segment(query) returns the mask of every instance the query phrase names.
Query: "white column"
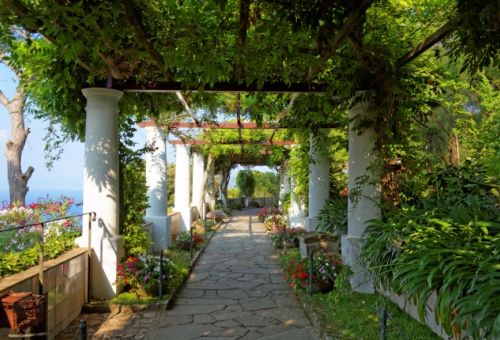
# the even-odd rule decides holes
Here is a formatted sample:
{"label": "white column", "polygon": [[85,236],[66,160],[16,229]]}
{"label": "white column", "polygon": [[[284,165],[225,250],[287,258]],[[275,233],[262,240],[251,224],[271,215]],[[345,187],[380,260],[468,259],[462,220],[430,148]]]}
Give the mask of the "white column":
{"label": "white column", "polygon": [[191,215],[190,192],[190,146],[185,144],[176,144],[176,161],[175,184],[175,210],[181,213],[180,231],[189,231],[191,226]]}
{"label": "white column", "polygon": [[167,210],[168,195],[167,180],[166,178],[167,174],[166,166],[167,162],[166,155],[166,142],[164,133],[157,127],[145,127],[147,135],[147,143],[154,145],[155,151],[146,154],[146,181],[148,189],[148,207],[146,211],[146,223],[153,223],[153,233],[152,237],[154,250],[159,250],[167,248],[170,242],[170,227]]}
{"label": "white column", "polygon": [[[363,117],[366,113],[369,107],[369,101],[361,101],[353,105],[349,112],[350,125],[349,130],[349,153],[348,176],[348,188],[350,193],[348,203],[348,234],[342,237],[342,255],[344,262],[352,266],[354,274],[351,280],[351,284],[354,290],[360,292],[370,293],[374,291],[373,286],[366,271],[359,262],[359,258],[362,236],[366,228],[365,223],[371,219],[380,218],[380,210],[378,204],[380,200],[380,191],[378,186],[373,183],[375,178],[370,172],[368,168],[371,164],[374,158],[373,152],[375,139],[375,134],[372,128],[364,129],[360,135],[353,128],[353,119]],[[362,183],[358,184],[356,183],[362,178]],[[354,199],[350,200],[352,195],[354,195]]]}
{"label": "white column", "polygon": [[284,196],[289,193],[290,193],[290,178],[287,173],[286,168],[283,168],[281,172],[280,181],[280,182],[279,205],[281,210],[283,204]]}
{"label": "white column", "polygon": [[192,190],[192,206],[196,206],[198,210],[201,219],[202,214],[203,204],[204,200],[202,196],[203,191],[202,184],[203,186],[204,166],[204,162],[203,155],[197,152],[193,152],[193,167]]}
{"label": "white column", "polygon": [[320,212],[326,205],[329,198],[330,178],[330,164],[328,155],[325,150],[321,150],[317,142],[321,136],[318,132],[318,136],[310,135],[310,155],[309,170],[308,215],[305,229],[308,231],[315,231],[319,221],[318,218]]}
{"label": "white column", "polygon": [[299,227],[304,228],[305,221],[304,206],[300,199],[295,193],[293,189],[295,186],[293,178],[292,177],[291,182],[292,191],[291,189],[291,198],[289,212],[289,219],[291,228],[297,228]]}
{"label": "white column", "polygon": [[124,254],[123,241],[119,228],[119,169],[118,146],[118,102],[123,93],[117,90],[102,88],[86,88],[81,91],[87,100],[86,111],[85,150],[83,195],[83,212],[96,212],[97,222],[93,223],[90,235],[87,229],[88,219],[83,220],[83,234],[79,242],[81,246],[87,246],[90,238],[92,251],[91,268],[91,288],[92,296],[96,298],[109,298],[117,294],[115,283],[117,271],[117,265]]}
{"label": "white column", "polygon": [[215,181],[215,175],[214,162],[212,162],[207,170],[206,195],[206,199],[208,200],[210,209],[212,210],[215,209],[216,202]]}

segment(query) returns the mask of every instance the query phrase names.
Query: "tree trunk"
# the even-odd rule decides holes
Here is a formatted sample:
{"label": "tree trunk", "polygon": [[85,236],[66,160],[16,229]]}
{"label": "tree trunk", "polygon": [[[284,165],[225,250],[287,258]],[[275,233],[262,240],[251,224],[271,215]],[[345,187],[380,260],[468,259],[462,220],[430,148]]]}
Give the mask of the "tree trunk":
{"label": "tree trunk", "polygon": [[26,97],[20,85],[11,101],[10,102],[0,90],[0,101],[6,108],[10,114],[11,124],[11,139],[6,142],[6,149],[5,153],[7,160],[7,172],[8,178],[10,203],[18,203],[24,206],[26,195],[29,189],[27,184],[34,170],[31,166],[23,173],[21,165],[22,154],[30,129],[25,128],[24,117],[24,109]]}
{"label": "tree trunk", "polygon": [[221,185],[222,200],[225,208],[226,207],[227,209],[228,202],[228,198],[227,200],[228,194],[228,187],[230,176],[231,167],[226,167],[221,170],[221,182],[220,187]]}
{"label": "tree trunk", "polygon": [[208,196],[209,206],[211,210],[215,210],[216,200],[216,195],[214,167],[214,163],[213,158],[209,155],[205,172],[206,174],[206,185]]}

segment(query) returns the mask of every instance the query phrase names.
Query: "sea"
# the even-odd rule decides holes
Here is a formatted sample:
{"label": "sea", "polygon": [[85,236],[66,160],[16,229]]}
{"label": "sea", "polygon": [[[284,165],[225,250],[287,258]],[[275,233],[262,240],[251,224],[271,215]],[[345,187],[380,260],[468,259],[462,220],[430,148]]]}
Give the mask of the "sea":
{"label": "sea", "polygon": [[[83,194],[82,190],[74,189],[56,189],[50,190],[34,189],[30,189],[27,194],[26,199],[26,204],[34,203],[38,201],[39,198],[47,198],[55,200],[60,199],[62,196],[74,199],[75,203],[68,211],[68,215],[77,215],[82,213],[83,211],[82,203],[83,199]],[[9,202],[9,196],[8,192],[4,191],[0,191],[0,207],[4,201],[7,205]]]}

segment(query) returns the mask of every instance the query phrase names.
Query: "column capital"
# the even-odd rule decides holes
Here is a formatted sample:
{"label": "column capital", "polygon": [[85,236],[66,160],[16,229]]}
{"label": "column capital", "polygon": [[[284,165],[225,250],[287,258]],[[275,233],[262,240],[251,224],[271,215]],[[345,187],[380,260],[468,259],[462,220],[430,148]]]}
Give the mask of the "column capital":
{"label": "column capital", "polygon": [[88,99],[92,97],[99,96],[108,97],[116,99],[117,101],[122,97],[124,93],[121,91],[115,89],[107,88],[100,88],[95,87],[91,88],[84,88],[81,90],[83,95]]}

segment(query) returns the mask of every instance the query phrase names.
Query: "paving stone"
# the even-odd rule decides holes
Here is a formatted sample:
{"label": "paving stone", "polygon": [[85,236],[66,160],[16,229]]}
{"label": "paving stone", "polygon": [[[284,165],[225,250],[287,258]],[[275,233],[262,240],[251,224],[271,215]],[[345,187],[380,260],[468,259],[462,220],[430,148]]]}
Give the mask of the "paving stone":
{"label": "paving stone", "polygon": [[179,294],[179,297],[184,297],[188,298],[192,297],[193,298],[200,297],[204,295],[205,291],[201,289],[191,289],[185,288],[181,290]]}
{"label": "paving stone", "polygon": [[238,303],[238,300],[233,299],[219,298],[209,298],[203,297],[201,298],[178,298],[176,301],[176,305],[229,305],[233,305]]}
{"label": "paving stone", "polygon": [[277,306],[274,300],[270,299],[250,299],[252,300],[246,299],[248,300],[240,300],[240,302],[241,306],[244,311],[252,311],[266,309],[273,308],[277,307]]}
{"label": "paving stone", "polygon": [[196,339],[202,337],[213,336],[221,330],[220,328],[212,325],[190,325],[189,327],[181,326],[176,326],[165,328],[159,328],[151,331],[150,334],[152,339],[158,339],[187,340]]}
{"label": "paving stone", "polygon": [[220,304],[218,305],[175,305],[172,309],[168,311],[168,315],[172,316],[177,315],[189,315],[206,314],[225,309],[225,305]]}
{"label": "paving stone", "polygon": [[246,291],[241,289],[223,289],[218,291],[218,295],[225,298],[234,299],[241,299],[248,298],[248,295]]}
{"label": "paving stone", "polygon": [[221,321],[214,323],[215,326],[227,328],[234,327],[238,327],[242,325],[238,322],[234,320],[223,320],[225,321]]}
{"label": "paving stone", "polygon": [[165,315],[157,322],[159,323],[155,326],[164,327],[175,325],[179,325],[188,324],[193,322],[193,316],[191,315],[180,315],[176,316],[172,315]]}
{"label": "paving stone", "polygon": [[286,332],[260,338],[262,340],[284,340],[282,339],[291,340],[317,340],[318,338],[311,327],[305,327],[305,328],[290,330]]}
{"label": "paving stone", "polygon": [[212,316],[208,314],[201,314],[199,315],[194,315],[193,318],[193,323],[196,324],[211,324],[217,321],[216,320],[213,316]]}
{"label": "paving stone", "polygon": [[209,277],[210,275],[210,273],[209,272],[193,271],[189,277],[188,282],[195,282],[203,280]]}

